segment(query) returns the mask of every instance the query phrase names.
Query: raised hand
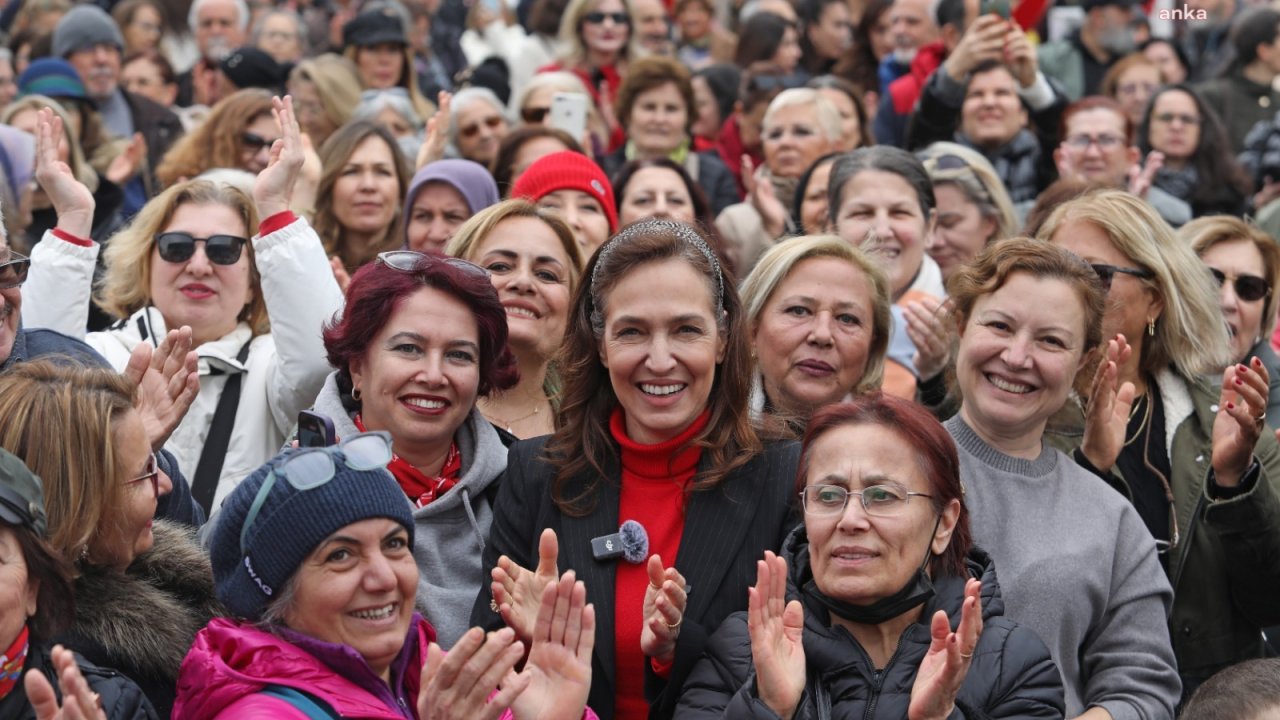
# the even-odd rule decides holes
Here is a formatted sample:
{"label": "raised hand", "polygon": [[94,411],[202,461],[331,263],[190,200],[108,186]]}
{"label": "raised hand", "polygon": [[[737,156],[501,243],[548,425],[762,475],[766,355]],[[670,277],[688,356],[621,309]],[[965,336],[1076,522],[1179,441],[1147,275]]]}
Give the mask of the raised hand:
{"label": "raised hand", "polygon": [[308,214],[313,211],[323,168],[318,154],[309,136],[305,133],[301,133],[300,137],[304,159],[293,193],[290,206],[296,214]]}
{"label": "raised hand", "polygon": [[1266,425],[1266,414],[1269,391],[1269,375],[1259,358],[1254,357],[1248,365],[1234,364],[1224,371],[1218,412],[1215,417],[1212,434],[1212,461],[1216,484],[1222,487],[1236,487],[1252,460],[1255,445]]}
{"label": "raised hand", "polygon": [[333,273],[335,279],[341,291],[345,294],[351,282],[351,275],[347,271],[340,257],[336,256],[331,256],[329,260],[330,267]]}
{"label": "raised hand", "polygon": [[51,656],[62,693],[62,703],[60,707],[53,688],[42,672],[34,671],[25,673],[24,684],[27,696],[38,720],[107,720],[98,693],[93,692],[76,665],[72,652],[56,644],[52,650]]}
{"label": "raised hand", "polygon": [[448,140],[448,131],[450,120],[452,93],[440,91],[437,98],[437,112],[427,122],[424,140],[420,148],[416,159],[415,170],[419,170],[427,164],[444,158],[445,150]]}
{"label": "raised hand", "polygon": [[966,584],[960,622],[956,632],[950,632],[950,624],[945,611],[938,610],[931,619],[932,643],[917,672],[911,695],[908,716],[909,720],[940,720],[948,717],[954,708],[956,695],[969,670],[982,628],[981,598],[981,582],[971,577]]}
{"label": "raised hand", "polygon": [[687,602],[686,581],[675,568],[664,568],[661,558],[656,554],[649,557],[647,568],[649,583],[646,589],[642,609],[643,622],[640,641],[642,653],[665,664],[674,661],[677,640],[683,620]]}
{"label": "raised hand", "polygon": [[802,697],[806,680],[806,668],[803,644],[803,610],[799,600],[786,601],[787,568],[785,559],[767,550],[764,559],[757,562],[757,583],[749,589],[748,623],[757,689],[761,701],[784,720],[791,718]]}
{"label": "raised hand", "polygon": [[1004,19],[995,14],[986,14],[976,18],[961,38],[956,47],[948,56],[942,67],[958,82],[965,83],[971,70],[982,62],[989,59],[1002,60],[1005,44],[1005,32],[1007,28]]}
{"label": "raised hand", "polygon": [[1113,467],[1123,448],[1128,424],[1129,414],[1134,402],[1136,390],[1132,382],[1125,382],[1117,388],[1119,368],[1130,358],[1132,348],[1121,333],[1108,342],[1105,355],[1096,370],[1090,391],[1081,451],[1094,467],[1105,472]]}
{"label": "raised hand", "polygon": [[1036,53],[1025,33],[1013,21],[1008,21],[1005,36],[1004,61],[1011,72],[1018,81],[1020,86],[1025,89],[1031,87],[1035,82],[1038,71],[1038,66]]}
{"label": "raised hand", "polygon": [[80,183],[67,163],[58,159],[59,143],[71,141],[65,136],[61,119],[48,108],[38,110],[36,141],[36,179],[53,206],[57,219],[57,228],[78,238],[89,238],[92,232],[93,216],[96,205],[95,199],[87,187]]}
{"label": "raised hand", "polygon": [[[497,720],[529,685],[530,675],[526,673],[514,674],[513,668],[523,655],[523,647],[516,639],[513,631],[507,627],[487,635],[478,628],[470,628],[447,654],[435,643],[431,643],[422,669],[418,702],[418,715],[421,720]],[[499,691],[490,699],[495,689]]]}
{"label": "raised hand", "polygon": [[785,232],[787,213],[768,178],[766,167],[755,168],[751,158],[744,154],[742,158],[742,177],[747,199],[760,215],[765,233],[771,239],[777,239]]}
{"label": "raised hand", "polygon": [[1148,154],[1144,165],[1136,163],[1129,168],[1128,179],[1128,188],[1130,193],[1145,199],[1153,184],[1156,173],[1162,168],[1164,161],[1164,154],[1159,151],[1153,151]]}
{"label": "raised hand", "polygon": [[549,583],[557,580],[558,539],[554,531],[548,528],[543,531],[539,544],[539,560],[536,570],[531,571],[522,567],[505,555],[499,558],[498,565],[491,573],[492,580],[491,589],[494,607],[508,627],[512,628],[521,641],[527,643],[532,641],[541,608],[543,591]]}
{"label": "raised hand", "polygon": [[154,452],[161,450],[171,434],[181,422],[199,392],[198,356],[192,349],[192,332],[190,327],[184,326],[180,329],[170,331],[155,351],[146,343],[140,343],[135,347],[123,372],[139,389],[134,404],[140,415],[149,441]]}
{"label": "raised hand", "polygon": [[556,582],[548,583],[543,592],[534,632],[532,648],[523,672],[529,676],[529,687],[515,700],[512,709],[517,720],[572,720],[582,717],[591,685],[591,662],[595,636],[595,614],[593,606],[586,604],[586,591],[583,582],[575,582],[574,571],[568,571]]}
{"label": "raised hand", "polygon": [[951,348],[950,337],[944,321],[946,314],[945,303],[930,298],[908,303],[904,309],[907,332],[917,351],[912,359],[921,380],[932,379],[945,370],[949,362]]}
{"label": "raised hand", "polygon": [[305,160],[300,128],[293,110],[292,97],[272,97],[272,112],[282,136],[272,145],[267,168],[259,173],[253,187],[253,197],[260,217],[264,219],[289,209],[293,192]]}

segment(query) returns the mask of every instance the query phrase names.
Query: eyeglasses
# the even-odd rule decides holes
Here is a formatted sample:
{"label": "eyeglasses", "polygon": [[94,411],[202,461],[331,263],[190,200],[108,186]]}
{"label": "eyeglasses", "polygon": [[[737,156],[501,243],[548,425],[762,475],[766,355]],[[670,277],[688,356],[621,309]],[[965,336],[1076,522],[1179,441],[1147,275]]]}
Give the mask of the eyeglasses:
{"label": "eyeglasses", "polygon": [[1084,134],[1073,135],[1065,139],[1064,143],[1068,146],[1078,150],[1085,150],[1091,145],[1095,145],[1101,150],[1111,150],[1123,145],[1125,139],[1120,136],[1106,133],[1095,136]]}
{"label": "eyeglasses", "polygon": [[495,130],[506,121],[500,115],[495,115],[486,118],[479,122],[468,125],[459,129],[459,135],[464,138],[472,138],[479,134],[482,125],[491,130]]}
{"label": "eyeglasses", "polygon": [[247,239],[231,235],[212,235],[207,238],[198,238],[187,232],[173,231],[158,234],[155,240],[162,260],[172,263],[182,263],[188,261],[194,255],[196,243],[202,241],[205,245],[205,254],[209,261],[214,264],[227,266],[236,264],[240,258]]}
{"label": "eyeglasses", "polygon": [[1222,271],[1215,268],[1209,268],[1212,275],[1220,287],[1229,279],[1233,282],[1235,293],[1239,299],[1248,302],[1255,302],[1263,299],[1269,295],[1271,290],[1266,280],[1260,277],[1252,275],[1228,275]]}
{"label": "eyeglasses", "polygon": [[614,12],[610,13],[600,12],[590,12],[583,16],[583,20],[587,23],[592,24],[603,24],[606,19],[612,20],[615,25],[628,25],[630,21],[629,15],[624,12]]}
{"label": "eyeglasses", "polygon": [[907,506],[911,497],[915,496],[933,498],[930,494],[907,491],[891,485],[876,485],[865,488],[861,492],[851,491],[837,485],[815,485],[805,487],[800,494],[805,512],[817,516],[832,516],[844,513],[850,495],[858,496],[863,508],[868,515],[879,517],[890,517],[900,514]]}
{"label": "eyeglasses", "polygon": [[157,456],[152,452],[148,458],[144,473],[141,475],[126,481],[125,485],[129,485],[140,482],[150,481],[153,489],[153,493],[155,497],[159,497],[158,488],[158,477],[160,473]]}
{"label": "eyeglasses", "polygon": [[249,132],[243,132],[240,139],[247,149],[251,149],[255,151],[259,151],[265,148],[269,148],[276,140],[265,138],[255,133]]}
{"label": "eyeglasses", "polygon": [[391,434],[383,431],[361,433],[351,436],[334,446],[301,450],[289,456],[270,471],[251,504],[240,534],[241,555],[248,555],[247,542],[251,530],[277,479],[281,479],[297,490],[303,492],[324,486],[336,476],[338,468],[335,461],[337,451],[341,451],[344,464],[352,470],[367,471],[385,467],[392,459]]}
{"label": "eyeglasses", "polygon": [[524,122],[528,124],[541,124],[549,113],[551,108],[545,107],[527,107],[521,109],[521,117]]}
{"label": "eyeglasses", "polygon": [[1197,126],[1201,122],[1200,118],[1189,114],[1175,113],[1160,113],[1152,116],[1155,121],[1165,124],[1172,124],[1176,121],[1189,126]]}
{"label": "eyeglasses", "polygon": [[400,272],[413,273],[425,270],[435,263],[443,263],[478,277],[489,278],[489,272],[483,267],[459,258],[425,254],[410,250],[397,250],[380,253],[375,261]]}
{"label": "eyeglasses", "polygon": [[1154,279],[1155,275],[1152,271],[1144,269],[1122,267],[1106,264],[1091,264],[1092,268],[1098,276],[1101,284],[1104,291],[1109,292],[1114,278],[1117,273],[1128,275],[1142,279],[1149,280]]}
{"label": "eyeglasses", "polygon": [[1150,94],[1154,92],[1157,86],[1151,83],[1126,83],[1117,85],[1117,90],[1119,94],[1128,95],[1133,95],[1141,91]]}
{"label": "eyeglasses", "polygon": [[969,169],[969,165],[962,157],[952,154],[944,154],[932,159],[934,167],[939,170],[960,170]]}
{"label": "eyeglasses", "polygon": [[0,289],[8,289],[21,286],[27,278],[31,262],[29,258],[18,253],[10,251],[8,260],[0,264]]}

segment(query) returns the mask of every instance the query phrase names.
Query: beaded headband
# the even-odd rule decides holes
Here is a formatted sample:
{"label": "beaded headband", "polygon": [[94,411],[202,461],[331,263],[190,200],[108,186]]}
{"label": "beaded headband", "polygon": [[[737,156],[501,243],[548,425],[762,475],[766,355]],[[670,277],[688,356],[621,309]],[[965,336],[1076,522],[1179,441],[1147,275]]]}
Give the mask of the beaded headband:
{"label": "beaded headband", "polygon": [[716,300],[715,304],[717,316],[723,313],[724,284],[722,268],[714,253],[704,239],[690,226],[682,222],[654,218],[640,221],[632,224],[608,240],[601,248],[592,272],[590,296],[593,308],[593,316],[599,313],[600,302],[597,293],[597,282],[601,267],[605,264],[609,256],[620,245],[641,236],[665,233],[672,234],[685,243],[692,246],[704,255],[712,269],[716,280]]}

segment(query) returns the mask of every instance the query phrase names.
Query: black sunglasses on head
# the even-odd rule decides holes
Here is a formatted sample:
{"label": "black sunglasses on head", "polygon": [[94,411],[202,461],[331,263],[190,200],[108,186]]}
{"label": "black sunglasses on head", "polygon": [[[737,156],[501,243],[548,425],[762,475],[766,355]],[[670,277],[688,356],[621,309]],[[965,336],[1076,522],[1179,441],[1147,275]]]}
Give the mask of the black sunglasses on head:
{"label": "black sunglasses on head", "polygon": [[155,238],[160,257],[167,262],[174,263],[186,262],[194,255],[197,242],[203,242],[205,246],[205,254],[211,263],[219,265],[233,265],[239,261],[244,246],[248,241],[244,238],[224,234],[212,235],[207,238],[198,238],[187,232],[173,231],[158,234]]}
{"label": "black sunglasses on head", "polygon": [[[1260,277],[1245,274],[1232,277],[1235,293],[1239,299],[1248,302],[1255,302],[1268,296],[1271,290],[1266,280]],[[1220,288],[1230,278],[1223,272],[1215,268],[1208,268]]]}
{"label": "black sunglasses on head", "polygon": [[1091,264],[1092,268],[1098,276],[1102,286],[1105,291],[1109,292],[1116,274],[1125,274],[1142,279],[1151,280],[1155,278],[1155,274],[1152,271],[1144,269],[1123,267],[1105,264]]}
{"label": "black sunglasses on head", "polygon": [[0,289],[8,289],[21,286],[27,278],[31,262],[29,258],[15,252],[10,251],[8,260],[0,264]]}

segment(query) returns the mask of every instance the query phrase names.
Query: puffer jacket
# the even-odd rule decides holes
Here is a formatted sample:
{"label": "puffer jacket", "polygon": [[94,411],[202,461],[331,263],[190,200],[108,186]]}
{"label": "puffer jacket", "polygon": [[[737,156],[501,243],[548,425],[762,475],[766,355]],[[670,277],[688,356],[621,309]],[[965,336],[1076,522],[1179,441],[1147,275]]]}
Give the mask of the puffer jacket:
{"label": "puffer jacket", "polygon": [[[76,665],[93,693],[100,697],[103,710],[108,720],[156,720],[157,714],[143,693],[134,682],[115,670],[99,667],[77,654]],[[32,641],[24,669],[24,676],[29,673],[42,673],[53,688],[59,703],[64,699],[51,657],[51,645]],[[0,717],[9,720],[36,720],[37,716],[26,695],[24,682],[20,681],[9,694],[0,699]]]}
{"label": "puffer jacket", "polygon": [[[296,219],[285,226],[252,239],[255,263],[271,323],[271,333],[255,336],[248,324],[241,322],[226,335],[195,348],[199,359],[200,389],[197,398],[165,446],[177,459],[179,466],[193,480],[223,388],[231,374],[242,374],[241,391],[229,444],[211,507],[215,509],[239,482],[279,451],[300,412],[314,399],[330,369],[321,337],[322,325],[342,307],[343,299],[317,234],[304,219]],[[32,267],[23,292],[23,323],[30,328],[47,327],[84,340],[117,370],[124,369],[134,348],[141,343],[158,344],[168,331],[159,309],[148,305],[108,330],[84,335],[98,245],[81,247],[48,233],[33,251]],[[248,355],[242,362],[237,356],[247,343]]]}
{"label": "puffer jacket", "polygon": [[[1168,563],[1174,599],[1168,620],[1180,675],[1188,692],[1223,667],[1265,655],[1260,629],[1280,623],[1280,493],[1280,444],[1271,432],[1262,432],[1253,452],[1260,469],[1252,485],[1243,494],[1227,499],[1213,499],[1208,490],[1212,468],[1212,431],[1220,396],[1205,380],[1189,380],[1167,369],[1155,377],[1164,411],[1165,442],[1172,469],[1170,480],[1181,538]],[[1045,438],[1048,443],[1069,453],[1078,448],[1083,435],[1084,416],[1077,402],[1070,402],[1048,422]],[[1114,470],[1102,477],[1132,501],[1129,481]]]}
{"label": "puffer jacket", "polygon": [[[877,671],[864,650],[846,630],[828,625],[826,608],[799,593],[799,588],[811,579],[808,542],[803,526],[790,535],[783,551],[788,563],[788,600],[799,599],[804,605],[804,649],[807,668],[806,688],[793,717],[799,720],[822,718],[906,718],[916,673],[931,644],[930,619],[939,608],[948,612],[954,630],[959,622],[966,577],[935,577],[936,596],[925,605],[920,621],[910,626],[900,639],[898,649],[886,667]],[[983,629],[970,668],[958,694],[952,718],[1063,718],[1065,708],[1062,681],[1046,647],[1034,633],[1003,617],[1003,605],[992,561],[976,547],[968,557],[968,575],[982,580]],[[706,654],[686,681],[676,718],[695,720],[702,718],[777,718],[757,695],[746,612],[730,616],[711,639]]]}

